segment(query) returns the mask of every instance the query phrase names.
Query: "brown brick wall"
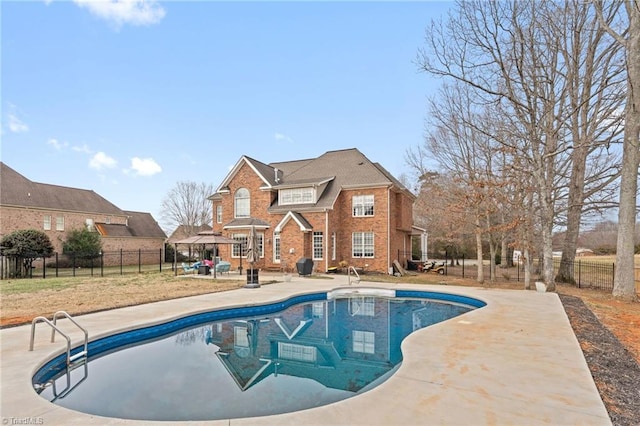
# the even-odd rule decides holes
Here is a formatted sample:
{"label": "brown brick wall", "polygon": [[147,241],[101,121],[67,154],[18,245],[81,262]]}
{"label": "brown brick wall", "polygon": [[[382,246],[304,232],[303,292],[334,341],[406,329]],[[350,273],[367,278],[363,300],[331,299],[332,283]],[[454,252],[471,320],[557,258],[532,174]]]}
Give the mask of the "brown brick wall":
{"label": "brown brick wall", "polygon": [[[343,260],[354,266],[368,270],[387,273],[392,261],[398,257],[398,250],[411,250],[410,235],[412,220],[412,200],[406,194],[389,190],[384,187],[342,191],[332,210],[326,212],[304,212],[303,216],[309,221],[314,230],[323,232],[324,242],[324,250],[323,259],[314,261],[314,271],[323,271],[332,266],[336,266]],[[262,219],[271,224],[271,228],[265,230],[264,246],[264,256],[259,266],[267,268],[279,268],[286,263],[290,269],[295,269],[296,262],[302,257],[312,257],[312,233],[300,233],[297,223],[292,220],[287,223],[281,235],[281,264],[273,263],[273,230],[285,215],[269,215],[266,210],[276,196],[273,192],[259,190],[263,183],[249,166],[244,164],[238,171],[229,185],[230,192],[222,194],[222,199],[212,202],[214,217],[213,229],[229,237],[231,233],[222,229],[223,225],[234,219],[234,194],[241,187],[247,188],[251,194],[251,217]],[[352,258],[352,232],[374,232],[374,258]],[[374,217],[352,217],[352,199],[353,195],[374,195]],[[231,258],[230,246],[220,246],[220,254],[222,258],[231,262],[233,269],[237,269],[240,260]],[[216,223],[215,214],[218,205],[222,205],[223,211],[222,223]],[[335,231],[336,237],[336,258],[332,260],[332,235]]]}
{"label": "brown brick wall", "polygon": [[[67,237],[68,232],[74,229],[79,229],[86,226],[86,219],[91,219],[96,223],[109,221],[113,224],[126,224],[127,216],[115,216],[97,215],[93,213],[86,213],[64,212],[51,210],[18,208],[3,206],[0,209],[0,237],[19,229],[34,229],[42,231],[48,236],[52,243],[55,252],[62,253],[62,246]],[[156,250],[164,247],[164,239],[158,238],[142,238],[102,237],[103,251],[126,250]],[[56,231],[56,219],[59,215],[64,217],[64,231]],[[46,215],[51,216],[51,230],[44,230],[44,219]]]}

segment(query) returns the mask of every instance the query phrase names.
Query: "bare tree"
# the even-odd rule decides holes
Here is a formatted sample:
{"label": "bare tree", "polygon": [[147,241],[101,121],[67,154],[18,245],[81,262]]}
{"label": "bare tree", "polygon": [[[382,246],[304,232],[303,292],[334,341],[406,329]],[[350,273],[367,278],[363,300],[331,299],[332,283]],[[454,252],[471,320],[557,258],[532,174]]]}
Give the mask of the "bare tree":
{"label": "bare tree", "polygon": [[[593,136],[603,132],[600,127],[583,134],[587,123],[594,117],[611,118],[607,113],[610,104],[598,103],[598,93],[604,101],[610,98],[604,90],[611,82],[609,70],[598,70],[603,86],[591,75],[585,80],[589,70],[594,71],[594,64],[585,65],[583,41],[572,44],[565,43],[567,29],[587,24],[574,22],[575,9],[584,5],[580,2],[572,3],[570,8],[551,1],[524,1],[490,2],[476,0],[458,2],[458,11],[443,22],[433,24],[427,36],[428,50],[421,52],[420,65],[424,71],[461,82],[475,89],[476,102],[495,106],[504,112],[502,132],[493,136],[516,163],[511,170],[515,181],[526,181],[518,190],[528,189],[534,192],[518,198],[532,204],[522,208],[534,214],[534,220],[525,229],[540,237],[543,263],[542,275],[549,291],[555,290],[552,245],[552,237],[560,206],[576,205],[572,212],[581,212],[586,194],[583,185],[589,178],[580,179],[580,172],[584,171],[583,158],[587,158],[602,139]],[[597,46],[594,54],[602,68],[613,62],[615,49]],[[568,124],[572,116],[577,130],[572,133]],[[573,156],[575,146],[586,148]],[[525,239],[529,245],[535,240],[528,234]],[[610,183],[613,179],[604,177],[600,181]],[[572,201],[567,201],[567,194],[572,194]],[[529,246],[531,254],[535,247]]]}
{"label": "bare tree", "polygon": [[[567,104],[566,132],[573,144],[568,167],[568,182],[564,212],[560,211],[559,216],[566,217],[566,229],[560,265],[556,280],[573,283],[574,265],[581,220],[588,209],[601,207],[606,202],[611,203],[619,174],[619,156],[609,147],[618,142],[622,124],[620,111],[624,100],[624,84],[625,76],[620,46],[600,27],[591,5],[578,0],[564,2],[560,20],[549,22],[556,25],[555,32],[559,35],[565,34],[560,46],[567,82],[567,95],[564,99]],[[611,21],[620,5],[612,2],[607,9],[606,23]]]}
{"label": "bare tree", "polygon": [[161,218],[164,224],[170,228],[175,228],[181,225],[184,227],[188,235],[195,235],[198,227],[212,224],[212,206],[209,197],[213,194],[215,190],[212,184],[200,183],[189,181],[179,181],[168,193],[163,200],[161,205],[162,209]]}
{"label": "bare tree", "polygon": [[640,164],[640,0],[628,0],[622,1],[626,15],[622,20],[624,29],[618,30],[606,20],[603,11],[607,3],[600,0],[594,1],[599,22],[606,31],[625,49],[626,58],[625,63],[627,74],[627,90],[624,120],[624,132],[623,155],[619,197],[618,228],[616,260],[613,295],[625,299],[635,299],[634,276],[634,243],[637,209],[638,172]]}

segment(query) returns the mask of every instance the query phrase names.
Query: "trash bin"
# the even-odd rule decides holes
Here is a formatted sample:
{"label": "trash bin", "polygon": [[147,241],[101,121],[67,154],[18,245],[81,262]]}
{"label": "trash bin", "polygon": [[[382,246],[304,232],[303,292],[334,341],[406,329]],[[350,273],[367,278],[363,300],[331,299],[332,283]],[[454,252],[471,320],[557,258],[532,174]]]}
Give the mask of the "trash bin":
{"label": "trash bin", "polygon": [[246,270],[247,280],[247,284],[259,284],[259,269],[255,268],[257,269],[248,269]]}
{"label": "trash bin", "polygon": [[302,276],[307,275],[311,275],[313,267],[313,260],[310,258],[301,258],[296,262],[297,270],[298,274]]}
{"label": "trash bin", "polygon": [[200,265],[198,269],[198,275],[210,275],[210,267],[206,265]]}

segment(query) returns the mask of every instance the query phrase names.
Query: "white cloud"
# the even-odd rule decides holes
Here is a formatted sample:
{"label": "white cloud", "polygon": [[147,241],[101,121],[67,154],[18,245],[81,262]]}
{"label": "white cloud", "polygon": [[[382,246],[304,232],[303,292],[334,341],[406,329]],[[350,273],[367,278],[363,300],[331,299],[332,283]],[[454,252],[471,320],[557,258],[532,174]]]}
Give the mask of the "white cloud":
{"label": "white cloud", "polygon": [[79,6],[87,9],[93,14],[113,24],[118,28],[126,24],[137,26],[156,24],[162,20],[165,15],[165,9],[154,0],[72,0]]}
{"label": "white cloud", "polygon": [[131,169],[134,170],[137,175],[142,176],[151,176],[161,172],[162,170],[161,166],[153,159],[151,158],[142,159],[137,157],[131,158]]}
{"label": "white cloud", "polygon": [[274,135],[274,139],[277,141],[283,141],[291,143],[294,143],[294,140],[290,137],[281,133],[277,132]]}
{"label": "white cloud", "polygon": [[14,133],[20,133],[27,132],[29,129],[28,125],[27,125],[23,122],[13,113],[9,113],[8,116],[8,126],[10,131]]}
{"label": "white cloud", "polygon": [[96,170],[101,170],[107,168],[113,168],[117,166],[117,161],[103,152],[98,152],[90,159],[89,163],[89,167]]}
{"label": "white cloud", "polygon": [[92,152],[89,147],[85,144],[81,145],[83,146],[73,146],[71,149],[74,151],[82,153],[91,154]]}
{"label": "white cloud", "polygon": [[50,138],[47,142],[47,144],[52,146],[57,150],[61,150],[67,147],[69,143],[65,142],[59,142],[58,140],[54,138]]}

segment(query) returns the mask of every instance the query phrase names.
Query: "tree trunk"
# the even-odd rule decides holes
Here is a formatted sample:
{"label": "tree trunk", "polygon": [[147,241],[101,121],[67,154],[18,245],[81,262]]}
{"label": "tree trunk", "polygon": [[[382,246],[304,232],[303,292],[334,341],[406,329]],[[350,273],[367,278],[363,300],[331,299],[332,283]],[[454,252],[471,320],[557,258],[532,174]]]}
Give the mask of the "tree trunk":
{"label": "tree trunk", "polygon": [[476,216],[476,230],[475,234],[476,238],[477,265],[477,283],[484,283],[483,258],[482,235],[480,224],[480,218]]}
{"label": "tree trunk", "polygon": [[637,197],[637,184],[640,155],[640,33],[640,6],[637,2],[631,1],[626,5],[629,16],[629,34],[626,47],[627,53],[628,87],[627,102],[625,112],[625,130],[620,190],[620,203],[618,219],[619,226],[618,230],[616,264],[613,293],[614,296],[630,300],[636,298],[634,278],[634,241],[636,221]]}

